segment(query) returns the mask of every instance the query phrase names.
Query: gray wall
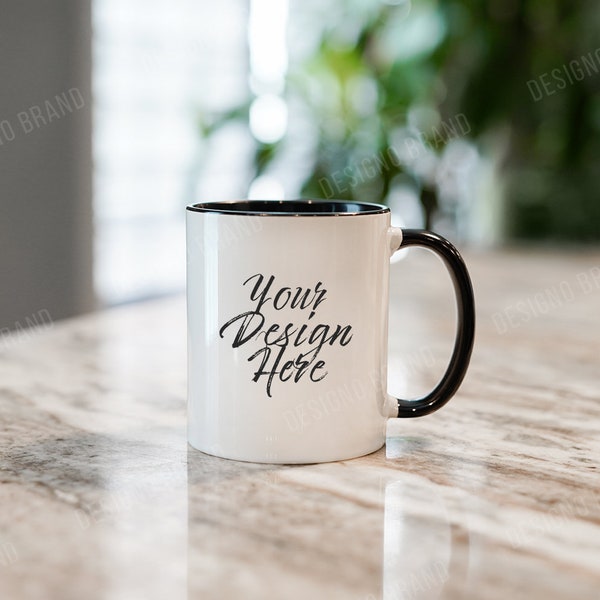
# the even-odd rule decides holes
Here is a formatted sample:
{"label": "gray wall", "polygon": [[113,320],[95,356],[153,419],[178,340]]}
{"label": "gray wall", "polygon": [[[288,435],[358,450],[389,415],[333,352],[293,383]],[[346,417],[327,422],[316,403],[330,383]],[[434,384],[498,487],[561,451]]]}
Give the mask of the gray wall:
{"label": "gray wall", "polygon": [[55,320],[93,309],[92,262],[93,234],[92,226],[91,93],[91,29],[90,0],[0,0],[0,328],[15,328],[15,323],[25,326],[25,319],[44,309]]}

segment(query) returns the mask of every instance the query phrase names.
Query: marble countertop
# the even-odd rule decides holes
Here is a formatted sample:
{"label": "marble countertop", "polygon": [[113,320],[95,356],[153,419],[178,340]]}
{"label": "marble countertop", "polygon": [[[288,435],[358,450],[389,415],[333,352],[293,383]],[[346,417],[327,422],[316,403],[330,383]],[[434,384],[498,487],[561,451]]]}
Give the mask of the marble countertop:
{"label": "marble countertop", "polygon": [[[187,447],[185,436],[185,317],[182,297],[100,312],[0,340],[0,597],[7,600],[302,599],[350,600],[445,599],[598,599],[600,588],[600,252],[468,254],[478,309],[478,328],[471,369],[457,396],[439,412],[421,419],[390,420],[386,447],[373,455],[344,462],[303,466],[276,466],[239,463],[207,456]],[[431,386],[443,371],[451,346],[455,316],[450,283],[440,263],[423,251],[411,251],[410,257],[392,266],[391,349],[391,393],[417,395]]]}

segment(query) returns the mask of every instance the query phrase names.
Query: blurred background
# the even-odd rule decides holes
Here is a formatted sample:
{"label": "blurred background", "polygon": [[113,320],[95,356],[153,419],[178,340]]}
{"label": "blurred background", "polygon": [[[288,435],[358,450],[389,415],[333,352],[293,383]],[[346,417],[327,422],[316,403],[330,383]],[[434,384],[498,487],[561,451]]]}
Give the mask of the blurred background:
{"label": "blurred background", "polygon": [[470,251],[507,246],[551,245],[571,248],[600,242],[600,191],[597,181],[600,153],[600,16],[596,2],[557,0],[227,0],[212,2],[188,0],[0,0],[0,183],[0,329],[4,332],[34,325],[41,313],[55,320],[96,309],[184,291],[184,206],[195,201],[246,198],[345,198],[388,203],[398,224],[435,229]]}

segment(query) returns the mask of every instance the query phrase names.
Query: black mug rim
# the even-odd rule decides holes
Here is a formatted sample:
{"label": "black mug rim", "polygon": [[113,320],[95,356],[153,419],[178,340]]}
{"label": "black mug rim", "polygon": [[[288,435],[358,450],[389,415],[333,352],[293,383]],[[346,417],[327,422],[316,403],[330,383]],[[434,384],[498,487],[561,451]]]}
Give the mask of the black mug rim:
{"label": "black mug rim", "polygon": [[384,214],[390,212],[390,208],[379,204],[359,201],[312,199],[297,199],[293,200],[249,200],[215,201],[197,203],[187,206],[186,209],[192,212],[211,213],[233,215],[264,216],[348,216],[354,216]]}

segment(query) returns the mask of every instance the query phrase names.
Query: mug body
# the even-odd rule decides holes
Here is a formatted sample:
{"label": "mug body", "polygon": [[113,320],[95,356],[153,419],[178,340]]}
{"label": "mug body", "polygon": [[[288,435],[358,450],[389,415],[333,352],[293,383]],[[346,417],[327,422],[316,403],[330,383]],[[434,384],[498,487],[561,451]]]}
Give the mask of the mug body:
{"label": "mug body", "polygon": [[309,463],[342,460],[374,452],[384,444],[387,417],[394,415],[394,403],[386,394],[390,213],[386,207],[364,203],[292,201],[244,201],[228,203],[205,203],[187,207],[188,443],[207,454],[244,461],[277,463]]}

